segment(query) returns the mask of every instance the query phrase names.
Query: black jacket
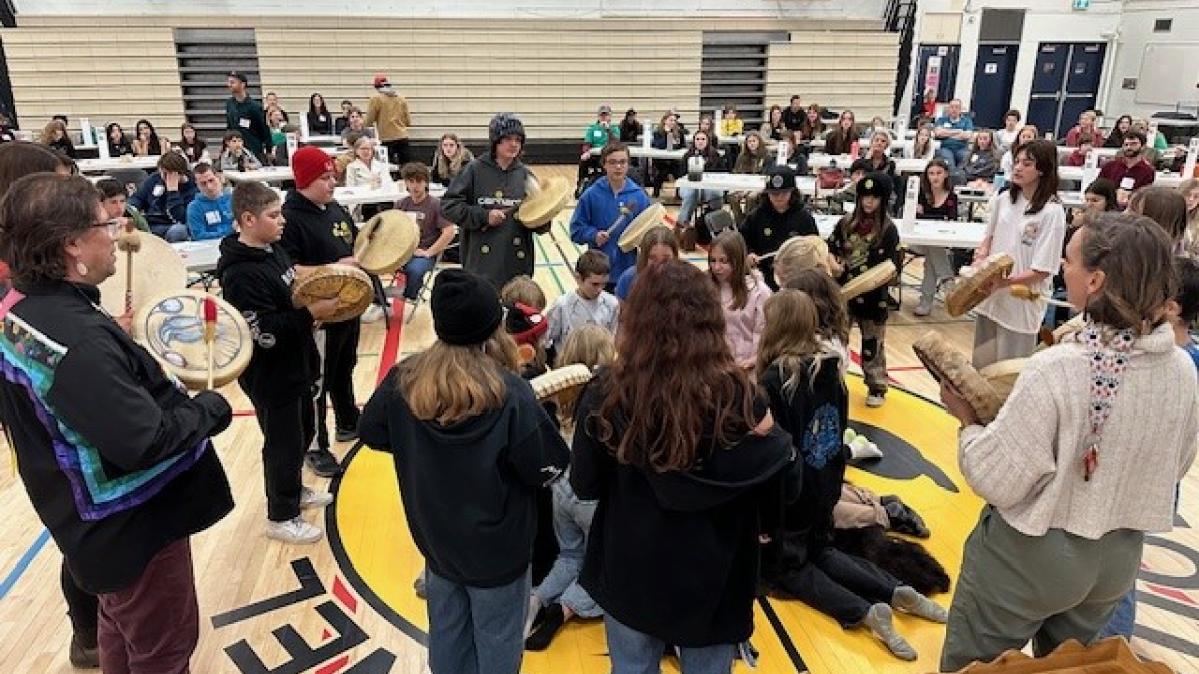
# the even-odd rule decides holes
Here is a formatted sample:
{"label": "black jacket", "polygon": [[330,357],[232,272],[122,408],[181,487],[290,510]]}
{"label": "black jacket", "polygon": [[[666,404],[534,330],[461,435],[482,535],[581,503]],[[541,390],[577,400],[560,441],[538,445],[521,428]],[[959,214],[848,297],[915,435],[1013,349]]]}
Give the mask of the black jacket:
{"label": "black jacket", "polygon": [[[309,134],[314,135],[333,135],[334,131],[334,118],[330,113],[312,112],[311,111],[306,113]],[[324,119],[320,119],[323,115]]]}
{"label": "black jacket", "polygon": [[240,102],[231,95],[225,102],[226,130],[237,130],[242,135],[246,149],[255,154],[261,154],[271,149],[273,144],[270,129],[267,123],[262,105],[255,101],[248,95]]}
{"label": "black jacket", "polygon": [[267,249],[252,247],[240,242],[234,233],[220,242],[221,255],[217,267],[224,298],[244,315],[254,338],[254,351],[250,364],[238,379],[240,385],[257,407],[294,400],[298,396],[309,396],[318,371],[318,357],[313,336],[313,317],[307,308],[294,308],[291,299],[291,287],[295,274],[290,257],[279,245]]}
{"label": "black jacket", "polygon": [[806,119],[807,112],[806,109],[801,107],[799,111],[793,111],[790,105],[782,109],[782,120],[783,124],[788,130],[797,131],[801,129]]}
{"label": "black jacket", "polygon": [[[793,197],[791,206],[782,213],[778,212],[770,202],[768,196],[763,195],[757,208],[749,214],[740,230],[746,242],[749,251],[759,256],[777,251],[788,238],[804,235],[818,235],[818,231],[814,218],[798,200]],[[777,289],[773,276],[773,257],[759,261],[758,265],[768,285],[773,289]]]}
{"label": "black jacket", "polygon": [[128,587],[137,580],[150,560],[168,544],[210,527],[233,508],[230,486],[209,438],[225,429],[231,421],[231,408],[218,393],[207,391],[190,398],[149,354],[100,309],[97,287],[54,282],[17,287],[24,296],[3,316],[0,355],[4,376],[0,383],[0,416],[16,451],[20,474],[37,514],[50,531],[80,587],[92,593],[110,593]]}
{"label": "black jacket", "polygon": [[361,441],[371,448],[393,454],[403,505],[413,538],[433,573],[457,583],[479,587],[494,587],[513,582],[528,570],[537,529],[536,490],[560,477],[569,462],[569,450],[549,416],[535,398],[529,384],[514,373],[503,373],[508,393],[503,407],[451,426],[416,419],[397,387],[400,365],[392,369],[365,406],[358,428]]}
{"label": "black jacket", "polygon": [[[791,438],[777,427],[764,437],[748,434],[729,448],[712,448],[710,438],[696,468],[686,472],[659,473],[618,463],[607,447],[595,438],[594,421],[587,421],[603,402],[605,377],[601,374],[586,387],[576,410],[570,480],[578,498],[600,500],[592,522],[580,583],[609,615],[634,629],[679,646],[694,647],[741,642],[753,633],[753,604],[758,578],[758,499],[776,487],[771,483],[792,459]],[[613,445],[621,434],[619,421],[615,422]],[[763,416],[764,404],[755,410]]]}
{"label": "black jacket", "polygon": [[307,266],[316,266],[335,263],[342,258],[353,255],[353,244],[357,229],[352,217],[336,202],[331,202],[323,207],[316,205],[297,190],[289,191],[281,209],[286,222],[279,244],[295,264]]}
{"label": "black jacket", "polygon": [[[847,223],[852,222],[852,215],[847,215],[838,223],[828,241],[830,251],[841,261],[845,269],[837,281],[842,285],[884,261],[891,260],[897,269],[901,268],[900,238],[896,227],[889,219],[880,234],[874,237],[864,237],[855,232],[849,231]],[[888,284],[849,300],[847,307],[850,315],[858,318],[882,322],[886,320],[888,313],[887,300]]]}

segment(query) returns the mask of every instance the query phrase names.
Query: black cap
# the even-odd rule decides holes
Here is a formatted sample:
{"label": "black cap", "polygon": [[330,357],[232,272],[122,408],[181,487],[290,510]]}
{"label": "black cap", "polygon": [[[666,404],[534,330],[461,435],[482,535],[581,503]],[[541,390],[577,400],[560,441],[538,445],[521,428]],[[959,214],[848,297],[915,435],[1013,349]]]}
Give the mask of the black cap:
{"label": "black cap", "polygon": [[890,178],[887,174],[879,172],[873,172],[864,177],[857,183],[856,190],[856,197],[859,199],[864,196],[874,196],[880,198],[884,203],[888,201],[892,192],[892,182]]}
{"label": "black cap", "polygon": [[766,177],[766,184],[765,191],[772,192],[790,191],[796,189],[796,177],[794,172],[789,166],[783,165],[776,165],[768,168],[765,173]]}
{"label": "black cap", "polygon": [[228,77],[233,78],[240,80],[244,84],[248,84],[248,80],[245,74],[239,71],[232,71],[228,73]]}
{"label": "black cap", "polygon": [[458,269],[447,269],[438,274],[431,295],[431,307],[435,333],[441,341],[455,345],[474,345],[483,343],[494,333],[502,321],[503,313],[498,293],[488,281],[477,275]]}

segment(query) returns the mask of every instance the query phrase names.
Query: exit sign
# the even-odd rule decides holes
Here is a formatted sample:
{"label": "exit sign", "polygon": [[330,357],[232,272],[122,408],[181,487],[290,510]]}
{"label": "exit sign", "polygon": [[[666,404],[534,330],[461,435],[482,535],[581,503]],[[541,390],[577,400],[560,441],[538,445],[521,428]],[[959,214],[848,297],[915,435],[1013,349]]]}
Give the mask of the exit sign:
{"label": "exit sign", "polygon": [[1073,0],[1073,4],[1072,6],[1074,10],[1085,10],[1089,8],[1091,4],[1091,0]]}

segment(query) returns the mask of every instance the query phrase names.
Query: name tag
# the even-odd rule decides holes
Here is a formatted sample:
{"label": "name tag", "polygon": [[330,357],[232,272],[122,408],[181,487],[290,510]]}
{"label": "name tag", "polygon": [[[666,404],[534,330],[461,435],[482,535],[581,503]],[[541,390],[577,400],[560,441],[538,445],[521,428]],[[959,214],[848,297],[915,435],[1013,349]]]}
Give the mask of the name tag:
{"label": "name tag", "polygon": [[251,127],[251,120],[248,118],[241,118],[238,123],[240,127],[247,129]]}
{"label": "name tag", "polygon": [[165,191],[165,187],[161,184],[155,186],[152,190],[152,195],[156,197],[163,195]]}
{"label": "name tag", "polygon": [[222,220],[221,215],[219,211],[206,211],[205,214],[205,220],[207,224],[211,225],[215,225],[220,224]]}
{"label": "name tag", "polygon": [[320,115],[318,118],[319,121],[323,122],[327,119],[325,115]]}
{"label": "name tag", "polygon": [[1126,176],[1121,180],[1120,184],[1120,188],[1126,190],[1133,190],[1135,183],[1134,177]]}
{"label": "name tag", "polygon": [[425,218],[425,213],[420,211],[408,211],[406,212],[418,225],[422,223]]}

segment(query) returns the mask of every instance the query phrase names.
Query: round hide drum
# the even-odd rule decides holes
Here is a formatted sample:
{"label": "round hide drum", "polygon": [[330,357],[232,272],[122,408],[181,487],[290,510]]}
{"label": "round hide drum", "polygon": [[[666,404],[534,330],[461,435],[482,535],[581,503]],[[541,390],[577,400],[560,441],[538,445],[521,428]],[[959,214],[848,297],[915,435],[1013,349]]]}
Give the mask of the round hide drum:
{"label": "round hide drum", "polygon": [[420,236],[419,226],[408,213],[395,209],[379,212],[362,226],[355,241],[354,254],[362,269],[372,274],[383,275],[392,274],[410,260],[418,245]]}
{"label": "round hide drum", "polygon": [[208,375],[208,346],[204,339],[204,299],[211,297],[217,306],[216,334],[214,344],[214,386],[219,387],[236,379],[250,363],[254,344],[250,330],[242,314],[221,298],[197,290],[184,289],[162,292],[146,299],[135,312],[132,328],[133,335],[165,368],[193,391],[206,388]]}
{"label": "round hide drum", "polygon": [[952,289],[946,296],[945,303],[948,313],[954,317],[962,316],[974,308],[988,297],[991,283],[998,279],[1005,278],[1010,274],[1014,264],[1013,258],[1005,253],[998,253],[985,260],[978,268],[964,267],[961,271],[961,276],[956,280]]}
{"label": "round hide drum", "polygon": [[[139,251],[132,253],[133,280],[132,285],[132,303],[134,311],[143,306],[148,299],[167,291],[183,291],[187,286],[187,270],[185,262],[175,249],[163,239],[148,232],[139,232]],[[112,316],[125,314],[126,281],[130,255],[124,251],[116,250],[116,273],[100,284],[101,304]]]}
{"label": "round hide drum", "polygon": [[568,179],[558,176],[551,176],[540,180],[540,191],[527,195],[517,210],[517,219],[526,227],[532,229],[540,228],[551,221],[560,211],[564,209],[571,196],[571,189]]}
{"label": "round hide drum", "polygon": [[543,401],[553,396],[566,392],[572,392],[577,394],[579,389],[591,380],[593,372],[584,364],[573,364],[552,370],[530,380],[530,384],[537,399]]}
{"label": "round hide drum", "polygon": [[666,209],[661,203],[654,203],[644,209],[626,226],[618,241],[618,247],[624,252],[631,252],[639,246],[641,239],[647,231],[655,226],[662,224],[663,220],[667,213]]}
{"label": "round hide drum", "polygon": [[913,343],[912,349],[936,381],[948,380],[970,406],[983,424],[993,421],[1009,395],[1027,359],[1014,359],[998,362],[977,371],[964,355],[950,346],[941,336],[934,332],[928,332]]}
{"label": "round hide drum", "polygon": [[870,268],[865,272],[846,283],[841,289],[841,295],[843,300],[847,301],[885,285],[891,281],[896,275],[896,268],[892,260],[887,260]]}
{"label": "round hide drum", "polygon": [[293,304],[298,307],[304,307],[318,300],[333,298],[339,298],[339,310],[331,317],[323,320],[327,323],[340,322],[356,318],[366,311],[373,298],[373,289],[369,276],[359,268],[340,264],[329,264],[317,268],[307,275],[294,281],[292,291]]}

